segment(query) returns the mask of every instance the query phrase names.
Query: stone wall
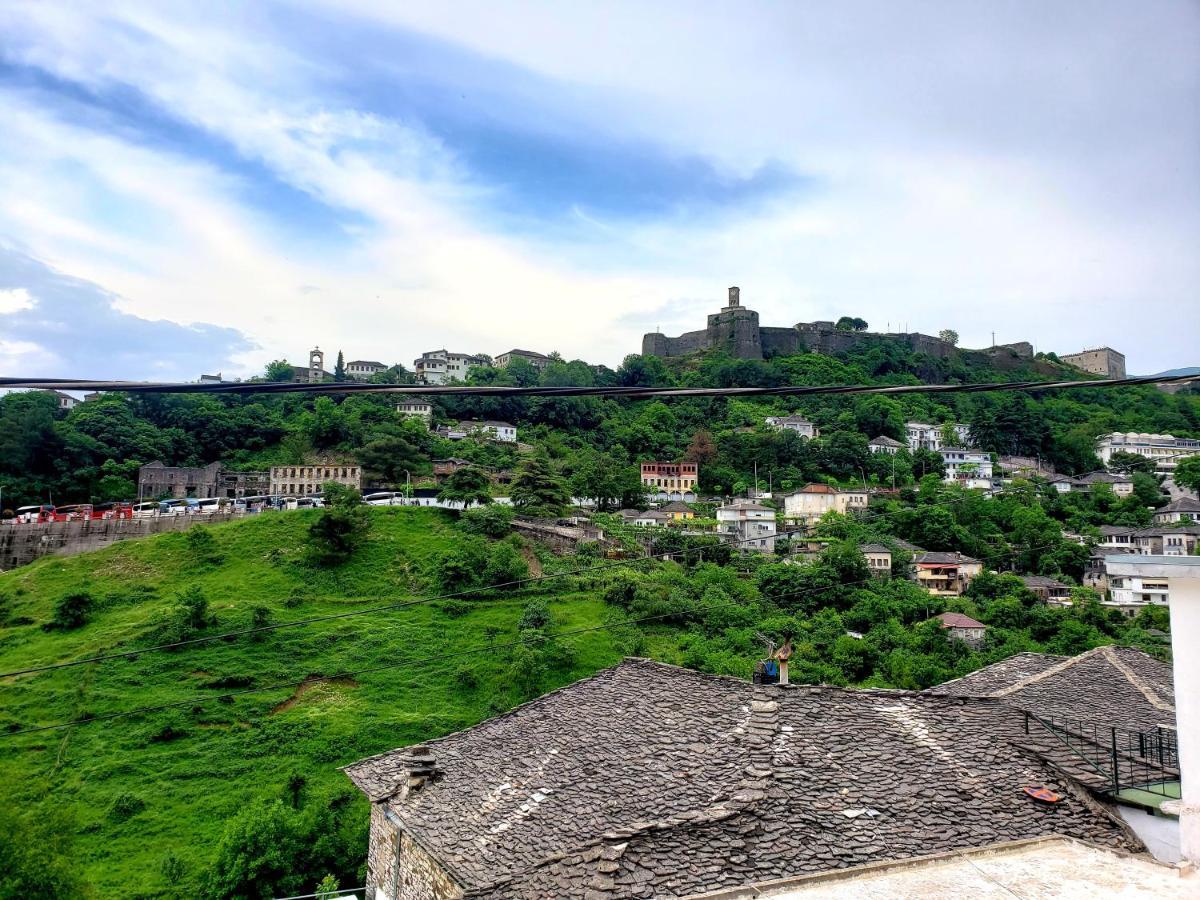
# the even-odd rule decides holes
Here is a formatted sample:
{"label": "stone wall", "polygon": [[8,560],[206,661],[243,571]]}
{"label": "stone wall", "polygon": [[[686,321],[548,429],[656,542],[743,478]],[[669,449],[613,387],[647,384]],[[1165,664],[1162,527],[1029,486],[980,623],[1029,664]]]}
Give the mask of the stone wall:
{"label": "stone wall", "polygon": [[378,803],[372,805],[368,857],[367,900],[461,900],[464,890],[435,859],[387,817],[385,807]]}
{"label": "stone wall", "polygon": [[185,530],[196,524],[216,524],[243,516],[243,511],[202,515],[187,515],[163,517],[18,524],[0,523],[0,572],[30,563],[45,555],[71,555],[98,549],[115,542],[167,532]]}

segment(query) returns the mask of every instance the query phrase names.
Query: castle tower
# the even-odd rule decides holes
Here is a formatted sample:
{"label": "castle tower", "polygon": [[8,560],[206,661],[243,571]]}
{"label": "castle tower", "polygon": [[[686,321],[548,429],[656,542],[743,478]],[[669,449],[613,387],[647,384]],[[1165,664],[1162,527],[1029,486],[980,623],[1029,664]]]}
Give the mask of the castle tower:
{"label": "castle tower", "polygon": [[324,354],[317,346],[309,353],[309,383],[315,383],[321,381],[324,368]]}
{"label": "castle tower", "polygon": [[736,286],[732,286],[728,288],[728,303],[726,308],[740,307],[740,288]]}

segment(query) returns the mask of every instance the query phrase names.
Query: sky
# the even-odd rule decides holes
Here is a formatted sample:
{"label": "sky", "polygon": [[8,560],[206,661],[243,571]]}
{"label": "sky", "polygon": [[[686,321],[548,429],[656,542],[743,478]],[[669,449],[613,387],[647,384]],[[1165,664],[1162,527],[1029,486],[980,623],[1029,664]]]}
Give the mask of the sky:
{"label": "sky", "polygon": [[875,330],[958,331],[965,347],[1024,340],[1059,354],[1107,344],[1126,353],[1131,374],[1200,363],[1200,5],[1192,0],[955,3],[908,0],[777,2],[437,2],[73,3],[0,1],[0,375],[195,380],[201,373],[252,376],[277,357],[304,365],[309,349],[409,366],[420,352],[439,348],[496,355],[515,346],[614,366],[639,348],[643,332],[696,330],[736,283],[765,326],[859,315]]}

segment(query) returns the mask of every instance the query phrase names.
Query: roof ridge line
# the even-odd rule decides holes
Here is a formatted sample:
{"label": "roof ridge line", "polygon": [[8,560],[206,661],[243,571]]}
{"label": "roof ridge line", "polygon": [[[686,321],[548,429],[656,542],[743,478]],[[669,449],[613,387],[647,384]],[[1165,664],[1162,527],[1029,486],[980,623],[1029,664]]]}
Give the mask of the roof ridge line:
{"label": "roof ridge line", "polygon": [[1139,676],[1119,658],[1113,645],[1104,645],[1101,649],[1105,657],[1134,687],[1138,689],[1155,708],[1167,712],[1175,713],[1175,707],[1164,700]]}
{"label": "roof ridge line", "polygon": [[1076,656],[1070,657],[1064,661],[1006,687],[993,692],[987,696],[995,698],[1005,697],[1015,692],[1065,670],[1084,659],[1098,654],[1104,647],[1097,647]]}

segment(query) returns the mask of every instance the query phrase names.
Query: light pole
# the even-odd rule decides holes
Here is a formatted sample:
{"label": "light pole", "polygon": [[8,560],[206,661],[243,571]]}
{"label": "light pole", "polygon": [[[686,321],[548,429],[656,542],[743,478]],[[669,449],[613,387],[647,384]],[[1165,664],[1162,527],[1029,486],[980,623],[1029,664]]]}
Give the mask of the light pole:
{"label": "light pole", "polygon": [[411,473],[406,468],[405,472],[406,476],[406,498],[409,504],[411,504]]}

